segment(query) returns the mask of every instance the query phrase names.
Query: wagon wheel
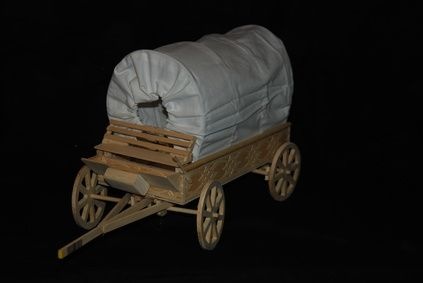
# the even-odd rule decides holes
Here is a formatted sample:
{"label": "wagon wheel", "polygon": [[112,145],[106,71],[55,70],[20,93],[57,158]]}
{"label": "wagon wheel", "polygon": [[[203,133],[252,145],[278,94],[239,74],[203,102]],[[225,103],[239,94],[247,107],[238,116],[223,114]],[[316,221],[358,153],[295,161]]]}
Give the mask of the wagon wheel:
{"label": "wagon wheel", "polygon": [[83,166],[78,173],[74,183],[72,194],[72,211],[75,222],[81,227],[88,230],[96,226],[101,219],[105,209],[106,202],[92,198],[92,195],[98,195],[107,196],[107,188],[104,187],[98,184],[98,177],[96,173],[91,170],[86,166]]}
{"label": "wagon wheel", "polygon": [[225,212],[225,200],[222,186],[217,180],[206,184],[202,189],[198,204],[197,215],[197,227],[198,239],[201,247],[207,250],[213,250],[219,241],[223,229]]}
{"label": "wagon wheel", "polygon": [[270,169],[268,178],[269,190],[271,195],[275,200],[280,201],[286,200],[290,196],[294,190],[299,176],[301,163],[301,159],[300,152],[297,146],[294,143],[288,142],[282,145],[276,152],[273,159]]}

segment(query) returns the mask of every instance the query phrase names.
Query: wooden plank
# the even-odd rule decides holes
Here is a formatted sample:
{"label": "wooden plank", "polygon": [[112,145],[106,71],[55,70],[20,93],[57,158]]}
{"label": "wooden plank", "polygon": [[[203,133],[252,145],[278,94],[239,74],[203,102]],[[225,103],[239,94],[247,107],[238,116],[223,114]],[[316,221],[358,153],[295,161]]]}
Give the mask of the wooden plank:
{"label": "wooden plank", "polygon": [[[217,152],[209,155],[192,163],[186,165],[181,168],[186,172],[192,170],[221,157],[229,154],[234,151],[238,150],[242,148],[258,141],[266,138],[280,131],[287,130],[289,131],[291,123],[287,122],[272,128],[264,132],[253,137],[247,139],[227,148]],[[289,140],[289,133],[288,138]]]}
{"label": "wooden plank", "polygon": [[109,232],[131,223],[149,216],[163,210],[165,210],[174,205],[165,201],[161,201],[149,207],[143,209],[121,217],[118,215],[114,218],[111,219],[102,225],[103,234]]}
{"label": "wooden plank", "polygon": [[177,164],[170,155],[163,153],[150,151],[145,149],[128,146],[124,146],[113,144],[102,144],[95,146],[95,150],[96,149],[121,155],[125,156],[153,162],[177,167]]}
{"label": "wooden plank", "polygon": [[91,230],[58,250],[58,259],[62,259],[80,248],[99,236],[103,234],[101,227],[97,226],[97,227]]}
{"label": "wooden plank", "polygon": [[122,211],[122,210],[128,203],[130,199],[131,195],[132,194],[126,193],[121,199],[110,211],[103,219],[99,224],[98,226],[102,225],[104,222],[113,217]]}
{"label": "wooden plank", "polygon": [[[149,205],[153,202],[153,199],[147,198],[145,198],[138,202],[137,202],[132,206],[128,208],[116,215],[112,217],[109,217],[107,221],[113,221],[122,217],[124,217],[142,209],[143,209]],[[104,222],[102,225],[109,222],[104,221]]]}
{"label": "wooden plank", "polygon": [[176,204],[183,205],[187,204],[184,193],[179,191],[172,191],[168,189],[164,189],[160,187],[152,186],[151,186],[146,196],[152,198],[161,200],[169,202]]}
{"label": "wooden plank", "polygon": [[150,141],[155,142],[159,142],[176,145],[187,148],[190,146],[191,142],[189,141],[181,140],[170,138],[163,137],[136,131],[111,125],[107,127],[107,130],[110,131],[140,138]]}
{"label": "wooden plank", "polygon": [[154,176],[167,177],[176,173],[173,171],[163,169],[130,161],[116,159],[103,156],[95,156],[88,159],[82,157],[82,161],[87,164],[92,164],[96,163],[103,166],[104,170],[102,176],[108,167],[129,171],[129,172],[149,174]]}
{"label": "wooden plank", "polygon": [[172,147],[165,146],[158,144],[142,141],[137,140],[135,139],[127,138],[106,133],[104,137],[107,140],[130,144],[141,147],[148,148],[146,149],[161,151],[175,154],[180,156],[185,157],[189,154],[186,150],[177,149]]}
{"label": "wooden plank", "polygon": [[92,170],[97,174],[102,176],[107,169],[107,165],[103,163],[98,162],[95,160],[91,159],[81,158],[82,161]]}
{"label": "wooden plank", "polygon": [[149,132],[155,134],[159,134],[173,137],[182,139],[189,140],[189,141],[193,139],[193,137],[194,136],[175,131],[152,126],[135,124],[117,120],[111,119],[110,122],[113,125],[125,127],[133,129],[137,129],[143,131]]}
{"label": "wooden plank", "polygon": [[108,166],[111,167],[118,169],[126,170],[137,173],[143,173],[152,175],[156,176],[165,177],[175,174],[175,170],[168,170],[157,167],[152,166],[130,161],[120,159],[105,157],[103,158]]}

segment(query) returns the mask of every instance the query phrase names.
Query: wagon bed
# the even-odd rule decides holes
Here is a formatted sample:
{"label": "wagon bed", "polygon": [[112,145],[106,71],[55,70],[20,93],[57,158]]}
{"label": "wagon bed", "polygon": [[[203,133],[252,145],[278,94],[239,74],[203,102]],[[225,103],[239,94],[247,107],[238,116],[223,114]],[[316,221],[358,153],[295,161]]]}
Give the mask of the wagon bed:
{"label": "wagon bed", "polygon": [[[163,215],[168,211],[173,211],[197,215],[197,231],[200,244],[204,249],[213,249],[219,240],[223,227],[225,208],[223,185],[247,173],[252,172],[264,175],[269,184],[270,195],[279,202],[290,196],[295,187],[300,172],[300,154],[296,145],[290,142],[290,123],[281,124],[234,145],[193,162],[192,151],[195,144],[195,137],[184,133],[145,125],[138,125],[116,120],[111,120],[101,144],[96,146],[97,154],[89,158],[81,158],[85,165],[76,176],[72,196],[72,208],[74,219],[78,225],[90,231],[58,250],[58,257],[62,258],[79,248],[98,236],[153,214]],[[126,192],[123,197],[112,197],[107,194],[108,186]],[[199,198],[197,210],[179,207]],[[103,219],[106,202],[117,203]]]}

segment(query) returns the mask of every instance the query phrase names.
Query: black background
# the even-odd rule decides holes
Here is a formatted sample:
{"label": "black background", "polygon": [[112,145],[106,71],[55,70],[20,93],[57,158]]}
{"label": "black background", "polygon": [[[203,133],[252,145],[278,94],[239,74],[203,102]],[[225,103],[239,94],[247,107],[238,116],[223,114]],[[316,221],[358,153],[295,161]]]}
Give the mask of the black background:
{"label": "black background", "polygon": [[[225,2],[179,1],[146,5],[143,1],[124,2],[84,4],[2,4],[2,82],[1,86],[2,226],[2,275],[9,281],[17,280],[118,282],[133,281],[172,282],[176,280],[253,280],[347,282],[362,282],[375,279],[408,281],[422,276],[420,257],[422,249],[421,226],[421,160],[418,153],[422,143],[420,118],[421,70],[418,62],[421,58],[421,10],[414,2],[329,4],[292,1],[255,1]],[[213,252],[202,251],[197,242],[194,217],[170,213],[164,218],[153,216],[97,239],[62,261],[56,259],[56,250],[84,232],[73,222],[70,203],[71,190],[74,178],[81,165],[80,158],[94,155],[93,147],[100,142],[107,123],[105,96],[114,66],[129,52],[139,49],[151,49],[178,41],[194,41],[209,33],[223,33],[243,24],[262,24],[283,40],[290,56],[295,82],[294,97],[289,120],[293,123],[292,139],[301,149],[303,160],[302,173],[295,192],[288,201],[280,203],[272,200],[262,177],[249,174],[226,185],[227,211],[225,227],[220,243]]]}

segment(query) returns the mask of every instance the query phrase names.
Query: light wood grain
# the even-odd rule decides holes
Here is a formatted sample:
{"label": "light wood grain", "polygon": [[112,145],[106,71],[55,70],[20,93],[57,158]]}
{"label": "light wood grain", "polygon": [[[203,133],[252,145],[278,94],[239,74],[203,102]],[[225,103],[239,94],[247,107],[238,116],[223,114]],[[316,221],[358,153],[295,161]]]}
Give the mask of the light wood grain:
{"label": "light wood grain", "polygon": [[99,166],[95,168],[102,168],[101,172],[104,173],[108,167],[110,167],[135,173],[142,173],[151,175],[156,176],[165,177],[170,176],[176,173],[173,171],[164,169],[154,166],[147,165],[131,161],[102,156],[95,156],[87,159],[82,157],[82,161],[91,168],[93,164]]}
{"label": "light wood grain", "polygon": [[140,141],[136,139],[132,139],[125,137],[114,135],[109,134],[105,134],[104,139],[133,145],[141,147],[155,151],[159,151],[163,152],[172,153],[179,156],[184,158],[188,156],[189,153],[185,150],[178,149],[171,147],[165,146],[158,144],[148,142]]}
{"label": "light wood grain", "polygon": [[177,165],[170,155],[158,152],[147,150],[140,148],[111,144],[103,144],[105,143],[95,146],[95,150],[96,149],[121,155],[138,159],[167,165],[171,166],[175,166]]}
{"label": "light wood grain", "polygon": [[194,137],[191,135],[186,134],[179,132],[161,128],[151,126],[147,125],[142,125],[130,123],[113,119],[110,119],[110,124],[118,126],[126,127],[131,129],[135,129],[156,134],[183,139],[188,140],[192,140]]}
{"label": "light wood grain", "polygon": [[118,133],[143,139],[153,142],[160,142],[162,143],[176,145],[181,147],[188,148],[191,144],[191,142],[189,141],[172,138],[168,138],[142,132],[138,132],[134,130],[130,130],[125,128],[116,127],[116,126],[111,125],[107,127],[107,130],[116,133]]}

